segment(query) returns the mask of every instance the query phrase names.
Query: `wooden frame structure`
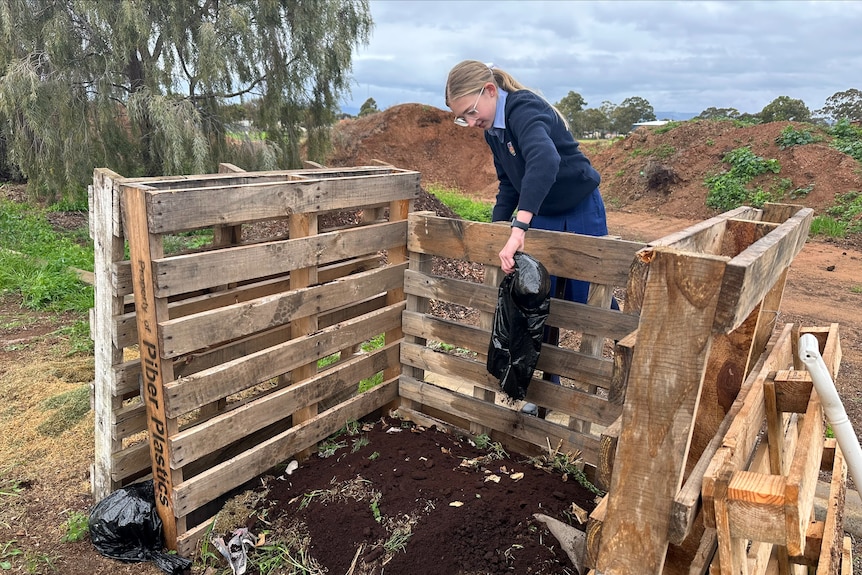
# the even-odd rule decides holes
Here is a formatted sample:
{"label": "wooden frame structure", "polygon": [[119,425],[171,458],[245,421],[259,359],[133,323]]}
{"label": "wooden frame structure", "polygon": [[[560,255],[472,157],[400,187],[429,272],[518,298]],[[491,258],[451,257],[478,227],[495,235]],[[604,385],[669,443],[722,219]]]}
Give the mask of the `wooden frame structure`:
{"label": "wooden frame structure", "polygon": [[[754,471],[738,450],[728,456],[727,437],[752,437],[736,430],[764,362],[798,380],[800,375],[763,352],[775,349],[776,324],[787,270],[806,240],[812,210],[789,205],[738,208],[649,244],[531,229],[528,249],[554,274],[592,283],[586,305],[553,299],[547,325],[575,335],[579,346],[543,346],[537,373],[557,373],[571,385],[556,386],[536,376],[526,399],[550,410],[548,418],[530,417],[508,404],[484,366],[500,275],[496,251],[508,233],[508,226],[455,220],[410,210],[419,189],[419,174],[387,166],[246,173],[225,165],[225,173],[173,178],[128,179],[97,169],[91,196],[97,242],[97,304],[93,322],[97,353],[97,453],[93,476],[97,499],[124,484],[152,473],[169,544],[188,556],[226,493],[292,457],[300,457],[344,424],[383,409],[396,409],[406,418],[474,434],[484,433],[523,455],[544,451],[548,445],[580,453],[589,471],[609,492],[594,516],[590,532],[591,559],[598,574],[625,574],[695,572],[742,573],[746,534],[738,526],[740,482]],[[810,385],[779,385],[783,407],[768,410],[774,428],[790,429],[786,405],[809,410]],[[164,238],[204,227],[214,229],[212,244],[186,253],[166,254]],[[434,270],[439,257],[485,266],[485,284],[454,279]],[[287,220],[288,237],[246,238],[242,231],[261,222]],[[479,325],[467,325],[434,314],[439,301],[477,312]],[[793,445],[807,445],[806,453],[840,453],[813,438],[819,430],[808,423]],[[785,566],[799,561],[798,530],[774,536],[787,549]],[[355,221],[346,227],[324,228],[327,213],[355,211]],[[382,333],[386,345],[372,353],[354,353],[360,343]],[[810,514],[810,484],[805,482],[795,508],[800,518]],[[380,373],[384,383],[358,394],[359,381]],[[778,470],[795,457],[789,445],[776,449]],[[336,364],[318,369],[318,360],[338,353]],[[815,456],[801,462],[807,482]],[[613,295],[625,302],[622,311],[610,310]],[[129,239],[130,260],[121,259],[125,237]],[[792,493],[796,475],[784,482],[785,495]],[[138,343],[142,359],[124,357]]]}

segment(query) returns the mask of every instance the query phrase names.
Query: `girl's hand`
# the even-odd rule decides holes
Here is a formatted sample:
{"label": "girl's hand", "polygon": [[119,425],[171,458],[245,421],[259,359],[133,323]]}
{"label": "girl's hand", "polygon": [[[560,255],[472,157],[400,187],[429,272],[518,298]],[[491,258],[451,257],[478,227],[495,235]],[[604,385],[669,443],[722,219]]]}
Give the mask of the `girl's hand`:
{"label": "girl's hand", "polygon": [[524,250],[526,232],[517,228],[512,228],[509,239],[499,254],[502,270],[507,274],[512,273],[515,268],[514,256],[516,252]]}

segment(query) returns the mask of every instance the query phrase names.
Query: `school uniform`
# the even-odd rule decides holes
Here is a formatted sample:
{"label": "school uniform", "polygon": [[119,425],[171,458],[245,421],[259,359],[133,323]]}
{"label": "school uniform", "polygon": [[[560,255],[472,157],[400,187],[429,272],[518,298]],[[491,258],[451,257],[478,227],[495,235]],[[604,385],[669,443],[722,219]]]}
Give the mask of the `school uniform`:
{"label": "school uniform", "polygon": [[[492,221],[509,221],[518,208],[534,213],[530,226],[534,228],[598,236],[608,234],[605,208],[599,189],[601,179],[558,114],[543,98],[528,90],[521,90],[510,93],[498,88],[498,99],[493,127],[485,131],[485,139],[492,152],[499,184],[498,192],[492,214]],[[568,280],[563,299],[585,303],[589,292],[589,282]],[[556,278],[552,277],[552,294],[555,293]]]}

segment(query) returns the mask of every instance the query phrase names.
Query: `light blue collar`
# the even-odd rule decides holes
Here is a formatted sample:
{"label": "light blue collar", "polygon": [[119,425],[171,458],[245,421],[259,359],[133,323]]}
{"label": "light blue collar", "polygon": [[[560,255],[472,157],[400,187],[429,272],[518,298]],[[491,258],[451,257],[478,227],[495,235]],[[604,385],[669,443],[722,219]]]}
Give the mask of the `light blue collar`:
{"label": "light blue collar", "polygon": [[505,120],[505,107],[508,94],[505,90],[498,88],[498,95],[495,116],[492,127],[487,130],[497,136],[500,141],[502,142],[504,138],[504,131],[506,127]]}

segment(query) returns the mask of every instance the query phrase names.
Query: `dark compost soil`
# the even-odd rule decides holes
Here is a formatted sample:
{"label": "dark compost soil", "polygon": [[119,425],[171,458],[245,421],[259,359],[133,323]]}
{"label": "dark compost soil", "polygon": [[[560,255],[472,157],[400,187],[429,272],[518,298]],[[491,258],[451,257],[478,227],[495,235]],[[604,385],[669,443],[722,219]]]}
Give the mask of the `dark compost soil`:
{"label": "dark compost soil", "polygon": [[[593,510],[596,495],[573,478],[548,468],[549,457],[529,459],[477,447],[468,440],[434,428],[426,429],[389,416],[375,422],[365,422],[357,434],[335,438],[342,447],[326,458],[315,455],[290,474],[267,480],[265,517],[279,527],[301,523],[311,538],[310,553],[329,573],[375,573],[425,575],[486,574],[560,574],[577,572],[560,544],[533,514],[542,513],[583,529],[572,509]],[[401,534],[407,537],[403,547],[387,551],[386,542]]]}

